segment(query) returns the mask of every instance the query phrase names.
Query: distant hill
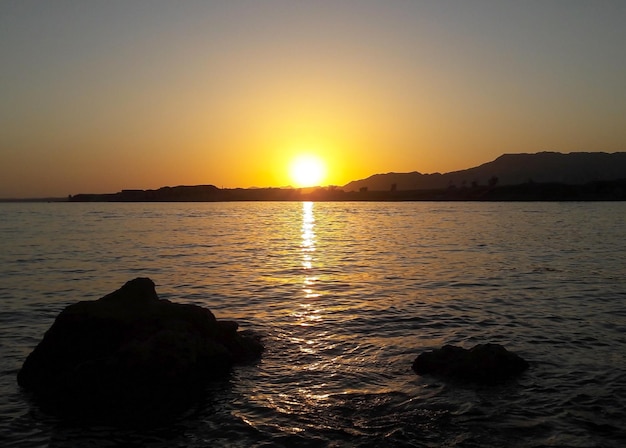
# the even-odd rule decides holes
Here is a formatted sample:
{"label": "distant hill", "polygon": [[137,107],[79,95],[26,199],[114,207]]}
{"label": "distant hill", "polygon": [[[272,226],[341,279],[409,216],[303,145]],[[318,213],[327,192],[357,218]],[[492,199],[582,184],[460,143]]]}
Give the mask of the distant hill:
{"label": "distant hill", "polygon": [[229,201],[626,201],[626,152],[614,153],[569,153],[542,152],[534,154],[505,154],[491,162],[469,169],[442,174],[400,173],[377,174],[366,179],[351,182],[341,188],[334,186],[299,189],[288,188],[224,189],[211,185],[164,187],[154,190],[123,190],[117,193],[99,194],[77,194],[66,198],[71,202],[206,202]]}
{"label": "distant hill", "polygon": [[390,191],[394,184],[396,190],[412,190],[439,189],[451,187],[461,188],[479,185],[487,185],[497,179],[497,185],[517,185],[530,182],[541,183],[557,183],[569,185],[580,185],[595,181],[609,181],[626,178],[626,152],[611,153],[593,152],[579,152],[566,154],[554,152],[541,152],[533,154],[505,154],[492,161],[473,168],[446,173],[423,174],[418,172],[376,174],[365,179],[353,181],[342,187],[345,192],[356,191],[366,188],[370,191]]}

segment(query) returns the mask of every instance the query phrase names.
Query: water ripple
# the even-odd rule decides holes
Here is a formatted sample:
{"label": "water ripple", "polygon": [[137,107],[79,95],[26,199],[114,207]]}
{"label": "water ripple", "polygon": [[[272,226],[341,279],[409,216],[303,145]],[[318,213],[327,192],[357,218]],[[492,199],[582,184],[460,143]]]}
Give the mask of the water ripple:
{"label": "water ripple", "polygon": [[[623,236],[625,204],[249,203],[193,204],[104,204],[4,204],[0,233],[6,236],[0,256],[0,349],[0,436],[5,447],[144,446],[157,447],[260,446],[565,447],[620,447],[626,445],[624,402],[626,398],[626,277],[626,241]],[[236,369],[226,381],[212,384],[198,406],[167,427],[140,431],[65,425],[39,411],[15,385],[15,376],[23,360],[66,304],[101,297],[136,275],[155,279],[160,297],[207,306],[220,318],[237,319],[245,330],[251,328],[263,335],[268,349],[257,364]],[[501,343],[531,361],[531,369],[516,380],[495,388],[471,388],[413,374],[409,366],[418,353],[449,343],[467,346],[488,341]]]}

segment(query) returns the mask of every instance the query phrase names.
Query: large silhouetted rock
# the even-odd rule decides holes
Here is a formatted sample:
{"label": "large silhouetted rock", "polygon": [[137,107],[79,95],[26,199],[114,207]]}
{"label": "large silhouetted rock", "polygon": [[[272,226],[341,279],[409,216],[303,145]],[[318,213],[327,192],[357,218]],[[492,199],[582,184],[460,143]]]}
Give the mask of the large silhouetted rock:
{"label": "large silhouetted rock", "polygon": [[106,420],[151,421],[181,410],[200,393],[207,380],[225,375],[233,364],[257,358],[261,354],[262,346],[258,338],[238,331],[236,322],[216,320],[210,310],[196,305],[175,303],[158,299],[153,282],[147,278],[137,278],[126,283],[122,288],[95,301],[82,301],[67,307],[59,315],[40,343],[26,359],[18,375],[18,383],[55,413],[76,417],[93,417]]}
{"label": "large silhouetted rock", "polygon": [[522,372],[528,368],[528,363],[517,355],[506,350],[503,346],[496,344],[480,344],[468,350],[457,346],[446,345],[439,349],[420,354],[415,360],[412,367],[415,372],[420,375],[428,374],[458,380],[484,384],[494,384],[508,379]]}

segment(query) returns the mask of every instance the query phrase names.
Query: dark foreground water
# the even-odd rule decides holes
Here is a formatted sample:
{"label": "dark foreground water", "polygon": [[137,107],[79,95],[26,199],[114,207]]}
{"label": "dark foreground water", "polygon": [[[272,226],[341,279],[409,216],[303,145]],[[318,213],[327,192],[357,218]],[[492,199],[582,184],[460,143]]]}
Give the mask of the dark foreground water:
{"label": "dark foreground water", "polygon": [[[87,204],[51,204],[0,204],[0,446],[100,447],[117,446],[158,447],[254,446],[577,447],[626,447],[626,203],[301,203]],[[212,384],[194,409],[167,427],[141,431],[94,426],[82,428],[61,423],[31,405],[14,380],[20,365],[64,306],[82,299],[97,299],[138,275],[154,279],[160,297],[210,307],[218,318],[231,318],[264,335],[267,349],[260,363],[235,369],[229,379]],[[450,343],[468,347],[485,342],[500,343],[532,362],[530,370],[515,381],[496,387],[471,388],[415,375],[409,367],[419,352]]]}

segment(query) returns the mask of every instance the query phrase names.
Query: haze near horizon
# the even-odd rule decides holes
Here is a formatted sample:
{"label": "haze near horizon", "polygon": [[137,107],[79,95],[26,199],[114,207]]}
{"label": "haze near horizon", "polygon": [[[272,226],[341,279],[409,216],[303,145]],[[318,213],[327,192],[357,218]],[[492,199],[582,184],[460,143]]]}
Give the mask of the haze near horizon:
{"label": "haze near horizon", "polygon": [[0,8],[0,198],[64,196],[81,192],[98,193],[176,185],[214,184],[219,187],[275,187],[294,184],[294,161],[309,156],[321,161],[314,174],[301,167],[299,183],[321,178],[324,184],[340,185],[381,172],[450,172],[487,162],[504,153],[551,151],[624,151],[626,139],[626,26],[626,3],[617,0],[504,2],[500,1],[343,1],[330,3],[277,1],[140,1],[60,2],[2,1]]}

